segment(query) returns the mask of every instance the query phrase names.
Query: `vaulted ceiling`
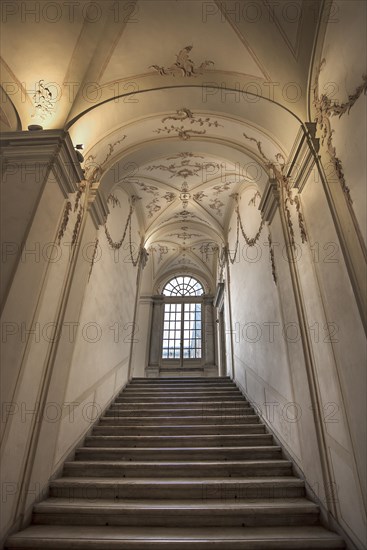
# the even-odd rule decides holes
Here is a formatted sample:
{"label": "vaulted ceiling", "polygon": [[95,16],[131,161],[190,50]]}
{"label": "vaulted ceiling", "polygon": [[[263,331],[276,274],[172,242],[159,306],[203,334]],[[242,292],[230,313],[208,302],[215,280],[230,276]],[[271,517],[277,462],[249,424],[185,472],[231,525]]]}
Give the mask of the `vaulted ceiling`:
{"label": "vaulted ceiling", "polygon": [[75,145],[83,142],[85,149],[84,171],[88,179],[99,181],[106,199],[118,185],[134,196],[141,229],[152,254],[155,274],[192,265],[207,275],[216,267],[208,256],[214,247],[224,241],[234,203],[233,197],[245,183],[262,193],[267,176],[255,142],[260,141],[266,156],[272,159],[279,152],[287,159],[302,120],[306,120],[308,79],[319,14],[324,4],[318,0],[269,2],[265,1],[137,0],[109,0],[69,2],[39,2],[39,14],[27,15],[25,1],[14,0],[3,19],[1,73],[3,93],[1,124],[3,130],[27,129],[29,124],[41,124],[45,129],[64,128],[69,131]]}

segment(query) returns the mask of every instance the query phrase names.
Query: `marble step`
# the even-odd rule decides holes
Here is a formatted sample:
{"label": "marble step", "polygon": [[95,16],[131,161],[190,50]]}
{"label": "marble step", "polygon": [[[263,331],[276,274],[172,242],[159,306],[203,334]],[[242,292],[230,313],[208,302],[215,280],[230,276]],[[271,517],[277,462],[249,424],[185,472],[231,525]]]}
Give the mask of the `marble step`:
{"label": "marble step", "polygon": [[155,396],[170,395],[168,396],[180,395],[189,397],[192,396],[198,396],[203,395],[207,396],[216,395],[227,395],[231,396],[240,395],[242,396],[237,387],[232,388],[208,389],[183,389],[179,388],[175,389],[171,388],[167,390],[168,389],[155,389],[151,388],[147,389],[133,388],[128,388],[119,394],[117,396],[125,396],[148,395]]}
{"label": "marble step", "polygon": [[162,401],[175,403],[178,402],[184,403],[186,400],[191,402],[195,401],[199,403],[204,403],[222,400],[220,401],[242,402],[246,402],[241,394],[232,395],[227,392],[220,394],[218,393],[210,395],[206,394],[199,394],[197,397],[191,394],[188,396],[184,396],[179,393],[177,395],[170,393],[163,393],[153,396],[147,393],[134,396],[130,396],[123,394],[116,398],[115,402],[118,403],[143,401],[148,402],[156,402],[158,403]]}
{"label": "marble step", "polygon": [[153,386],[145,384],[129,384],[123,389],[121,393],[128,391],[159,391],[163,392],[176,391],[189,391],[195,393],[205,391],[224,391],[239,391],[238,387],[232,383],[226,384],[169,384],[159,385],[157,384]]}
{"label": "marble step", "polygon": [[296,477],[276,477],[272,478],[257,478],[245,479],[241,478],[195,479],[164,479],[160,480],[147,478],[143,479],[135,478],[130,479],[110,478],[62,478],[52,481],[50,485],[50,496],[54,497],[72,499],[76,498],[95,499],[199,499],[203,500],[212,499],[219,499],[223,501],[223,505],[232,500],[267,498],[303,498],[305,494],[304,482]]}
{"label": "marble step", "polygon": [[264,425],[259,422],[252,424],[237,423],[233,424],[228,423],[214,424],[204,424],[166,425],[163,426],[158,423],[148,426],[142,423],[131,425],[127,425],[120,422],[119,424],[111,423],[103,425],[96,425],[93,429],[93,435],[154,435],[158,436],[163,435],[229,435],[260,434],[266,433],[266,429]]}
{"label": "marble step", "polygon": [[184,382],[188,382],[186,381],[202,384],[202,383],[223,382],[233,382],[229,376],[217,377],[197,377],[181,376],[179,377],[173,377],[155,378],[137,377],[133,377],[131,383],[144,383],[149,385],[159,383],[173,382],[175,383]]}
{"label": "marble step", "polygon": [[157,384],[153,385],[143,384],[129,384],[123,389],[121,393],[125,391],[131,390],[150,391],[161,391],[168,392],[172,390],[193,391],[198,391],[219,390],[226,389],[230,390],[239,388],[233,383],[229,382],[227,383],[195,384],[196,383],[178,384]]}
{"label": "marble step", "polygon": [[89,447],[137,447],[141,448],[146,447],[194,447],[249,446],[270,445],[274,442],[272,434],[219,435],[207,435],[197,434],[199,435],[173,436],[169,435],[153,436],[121,436],[117,435],[99,436],[94,435],[85,437],[84,446]]}
{"label": "marble step", "polygon": [[143,424],[147,426],[152,425],[185,425],[189,424],[193,425],[198,424],[202,425],[209,424],[255,424],[260,422],[257,415],[229,415],[197,416],[151,416],[120,417],[118,414],[113,416],[102,416],[100,420],[100,425],[118,424],[133,425]]}
{"label": "marble step", "polygon": [[274,445],[269,446],[249,447],[195,447],[191,448],[187,447],[169,448],[165,447],[129,448],[118,448],[82,447],[76,450],[75,456],[75,460],[88,461],[115,460],[128,461],[160,461],[164,460],[173,461],[200,461],[237,460],[253,460],[280,459],[282,455],[282,448]]}
{"label": "marble step", "polygon": [[241,477],[245,478],[254,477],[293,476],[292,462],[284,459],[274,460],[275,459],[259,460],[213,461],[139,461],[109,461],[105,460],[93,461],[89,460],[85,461],[78,460],[65,462],[63,474],[66,477],[95,477],[148,478],[190,478]]}
{"label": "marble step", "polygon": [[294,476],[292,462],[282,458],[282,449],[276,445],[252,407],[229,378],[172,378],[161,379],[134,379],[119,396],[85,439],[84,446],[76,450],[75,460],[64,463],[63,477],[50,482],[50,498],[33,506],[33,525],[8,539],[5,548],[48,550],[66,549],[173,550],[231,550],[301,550],[324,549],[333,550],[346,547],[340,537],[321,527],[318,506],[306,498],[304,481]]}
{"label": "marble step", "polygon": [[233,401],[209,401],[205,403],[199,403],[196,401],[186,401],[183,403],[168,403],[165,401],[161,401],[158,403],[151,403],[144,401],[136,401],[133,403],[127,403],[115,401],[109,406],[121,409],[138,410],[143,408],[150,411],[157,409],[159,410],[164,409],[168,411],[175,411],[179,409],[195,409],[203,411],[210,411],[215,410],[219,411],[231,409],[235,409],[239,410],[246,409],[252,409],[253,407],[245,401],[240,401],[233,403]]}
{"label": "marble step", "polygon": [[62,526],[34,525],[10,537],[7,542],[6,549],[26,550],[30,549],[35,550],[193,550],[260,550],[337,550],[345,548],[344,542],[338,535],[319,526],[239,528],[223,527],[192,528],[188,530],[184,528],[168,528],[152,527],[146,528],[78,526]]}
{"label": "marble step", "polygon": [[195,500],[139,500],[117,501],[99,499],[95,500],[77,499],[48,498],[44,501],[34,505],[32,522],[36,524],[67,525],[86,525],[101,526],[106,525],[180,527],[209,526],[241,526],[245,527],[295,525],[316,525],[319,520],[319,510],[316,504],[304,498],[294,499],[256,499],[242,500],[237,502],[229,501],[224,507],[222,501],[205,499],[201,501]]}
{"label": "marble step", "polygon": [[193,408],[187,409],[181,408],[177,408],[170,410],[168,408],[160,409],[156,407],[152,409],[143,408],[121,407],[117,404],[111,406],[105,413],[106,417],[112,416],[115,417],[142,417],[151,415],[155,417],[161,416],[165,417],[190,416],[196,416],[204,418],[208,416],[221,416],[219,417],[235,416],[239,417],[249,415],[254,415],[254,410],[249,407],[213,408]]}

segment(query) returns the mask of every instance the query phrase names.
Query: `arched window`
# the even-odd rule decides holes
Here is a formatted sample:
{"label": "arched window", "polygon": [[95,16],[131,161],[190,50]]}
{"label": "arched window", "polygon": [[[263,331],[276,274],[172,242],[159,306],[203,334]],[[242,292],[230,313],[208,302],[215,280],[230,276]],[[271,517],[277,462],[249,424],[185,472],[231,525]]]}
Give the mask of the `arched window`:
{"label": "arched window", "polygon": [[162,350],[162,359],[193,360],[200,360],[202,357],[202,304],[199,298],[205,293],[202,284],[194,278],[189,276],[178,276],[170,280],[165,286],[162,293],[166,297],[164,309],[164,320]]}
{"label": "arched window", "polygon": [[204,292],[202,284],[198,281],[192,277],[188,276],[183,276],[179,277],[175,277],[168,282],[163,289],[162,293],[167,296],[201,296]]}

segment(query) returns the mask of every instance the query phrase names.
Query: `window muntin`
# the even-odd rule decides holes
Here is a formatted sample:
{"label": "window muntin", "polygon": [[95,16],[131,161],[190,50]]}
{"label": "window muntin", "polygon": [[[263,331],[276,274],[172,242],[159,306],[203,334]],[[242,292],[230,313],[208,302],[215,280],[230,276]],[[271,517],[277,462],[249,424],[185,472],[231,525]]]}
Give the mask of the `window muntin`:
{"label": "window muntin", "polygon": [[194,278],[189,276],[179,276],[172,279],[166,284],[162,292],[166,296],[201,296],[204,292],[202,284]]}
{"label": "window muntin", "polygon": [[162,359],[201,359],[202,353],[202,330],[201,315],[202,303],[166,303],[164,310],[163,342],[162,351]]}
{"label": "window muntin", "polygon": [[171,303],[169,304],[165,304],[164,315],[163,340],[162,357],[164,359],[179,359],[181,356],[181,343],[182,321],[182,303]]}
{"label": "window muntin", "polygon": [[201,331],[201,303],[184,303],[183,320],[183,359],[200,359],[201,357],[202,329]]}
{"label": "window muntin", "polygon": [[[194,278],[189,276],[177,276],[170,280],[165,286],[162,292],[168,299],[164,306],[164,317],[162,351],[162,359],[178,359],[183,360],[198,359],[202,359],[202,304],[199,302],[190,302],[190,297],[196,297],[204,294],[204,290],[202,284]],[[179,301],[171,302],[168,297],[177,298],[183,298]]]}

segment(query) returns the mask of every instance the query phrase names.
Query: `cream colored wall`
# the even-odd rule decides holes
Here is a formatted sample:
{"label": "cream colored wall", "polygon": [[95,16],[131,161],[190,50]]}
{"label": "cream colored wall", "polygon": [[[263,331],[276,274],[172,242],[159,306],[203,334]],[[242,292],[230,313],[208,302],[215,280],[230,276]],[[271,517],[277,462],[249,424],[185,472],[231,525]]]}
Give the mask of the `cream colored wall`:
{"label": "cream colored wall", "polygon": [[[96,259],[91,275],[86,287],[76,335],[73,355],[70,367],[65,395],[65,403],[79,403],[74,408],[74,412],[79,419],[75,424],[70,415],[65,416],[61,424],[54,461],[54,469],[59,465],[81,436],[90,426],[93,421],[102,411],[113,396],[128,381],[128,373],[130,350],[132,338],[137,273],[138,269],[131,262],[128,244],[128,232],[124,243],[119,250],[113,250],[109,247],[103,227],[98,232],[99,242]],[[128,195],[120,189],[116,189],[113,194],[119,199],[121,206],[111,207],[107,225],[113,240],[118,242],[122,236],[129,209]],[[132,237],[135,258],[140,242],[135,215],[133,215]],[[93,252],[93,241],[88,252],[86,248],[87,256]]]}
{"label": "cream colored wall", "polygon": [[[362,258],[356,263],[355,251],[366,242],[366,119],[367,109],[366,96],[362,93],[341,116],[330,116],[332,145],[339,160],[352,201],[348,208],[341,208],[340,201],[348,205],[346,195],[336,196],[341,183],[330,167],[330,157],[324,148],[320,149],[321,160],[334,201],[327,202],[319,172],[314,171],[302,192],[302,201],[310,247],[303,244],[298,269],[305,299],[307,322],[315,333],[311,339],[319,399],[324,414],[325,440],[327,459],[336,490],[334,515],[358,548],[366,548],[366,447],[367,439],[365,419],[366,415],[366,339],[358,304],[359,294],[354,291],[355,280],[349,274],[356,270],[362,280],[366,281],[366,266]],[[325,93],[335,104],[347,103],[362,83],[366,70],[366,27],[367,7],[365,2],[352,1],[333,1],[323,43],[318,48],[319,61],[325,59],[319,80],[319,94]],[[341,239],[348,241],[348,251],[344,255]],[[337,231],[333,218],[340,224]],[[355,232],[351,242],[352,226]],[[358,233],[362,244],[358,244]]]}
{"label": "cream colored wall", "polygon": [[[363,77],[366,73],[367,57],[366,50],[367,32],[366,28],[367,12],[367,4],[358,0],[338,0],[332,4],[320,59],[325,59],[325,64],[320,74],[320,93],[324,93],[334,102],[343,103],[348,101],[348,95],[353,95],[356,90],[363,82]],[[366,122],[367,118],[366,97],[362,94],[349,111],[341,116],[331,116],[331,123],[334,133],[332,137],[333,144],[336,148],[336,155],[340,158],[348,187],[353,201],[353,209],[359,225],[360,230],[366,243],[367,220],[366,197],[367,162],[366,158],[367,142]]]}
{"label": "cream colored wall", "polygon": [[[302,245],[295,208],[290,206],[296,245],[297,259],[294,266],[295,274],[291,277],[285,249],[284,231],[278,212],[270,225],[275,254],[277,285],[273,283],[267,242],[267,227],[263,229],[256,251],[248,248],[240,236],[239,260],[230,266],[234,364],[234,376],[237,383],[243,387],[250,400],[255,403],[275,433],[303,471],[309,485],[324,506],[341,525],[359,548],[365,548],[365,516],[363,502],[365,451],[366,436],[364,419],[366,415],[365,344],[363,328],[334,226],[321,185],[315,186],[315,173],[310,176],[301,196],[308,241]],[[245,231],[250,238],[255,235],[261,219],[258,210],[248,204],[255,191],[248,187],[240,196],[240,212]],[[230,224],[230,247],[233,255],[235,238],[236,218],[233,214]],[[295,302],[294,280],[299,283],[301,304]],[[317,407],[320,411],[321,429],[317,429]],[[269,339],[269,322],[274,328],[274,337]],[[309,336],[302,335],[302,322],[306,327]],[[325,451],[326,458],[323,462],[319,446]],[[325,444],[318,443],[319,435],[325,438]]]}
{"label": "cream colored wall", "polygon": [[365,422],[360,420],[366,418],[366,358],[365,335],[341,250],[340,243],[335,230],[325,196],[320,186],[314,186],[312,177],[301,194],[309,241],[309,245],[303,245],[298,268],[305,299],[307,322],[310,329],[313,356],[317,377],[317,388],[323,413],[327,451],[331,471],[337,488],[336,495],[336,511],[338,520],[351,536],[356,537],[361,548],[366,545],[365,532],[365,514],[363,502],[366,477],[365,465],[366,461],[366,433]]}
{"label": "cream colored wall", "polygon": [[2,316],[2,326],[3,334],[1,350],[2,380],[2,443],[1,447],[2,459],[3,499],[1,524],[5,531],[9,528],[22,507],[22,480],[27,467],[29,447],[32,435],[37,426],[37,404],[40,398],[42,384],[46,377],[52,332],[47,331],[48,323],[57,323],[58,303],[65,281],[68,263],[66,249],[59,248],[61,259],[54,263],[49,263],[42,253],[50,243],[54,242],[64,199],[56,183],[47,182],[46,186],[26,242],[26,249],[39,249],[41,254],[25,256],[25,261],[19,263]]}
{"label": "cream colored wall", "polygon": [[[263,259],[253,264],[244,261],[231,267],[232,323],[240,327],[254,321],[261,327],[261,319],[286,325],[290,321],[304,329],[301,347],[298,342],[269,342],[262,331],[259,342],[245,342],[240,332],[236,343],[236,330],[233,337],[235,378],[245,389],[251,400],[261,404],[268,400],[280,404],[295,401],[301,413],[299,423],[287,422],[276,413],[272,428],[302,469],[309,484],[330,514],[341,526],[358,549],[366,547],[366,403],[366,341],[355,284],[366,276],[365,265],[358,251],[358,233],[366,240],[366,98],[362,92],[347,112],[340,117],[331,115],[332,141],[354,203],[346,209],[346,196],[338,191],[339,181],[331,167],[326,145],[319,150],[323,175],[315,168],[302,191],[301,200],[308,242],[302,245],[295,208],[290,207],[296,243],[297,260],[294,266],[287,266],[286,255],[281,253],[285,235],[289,236],[284,215],[276,214],[271,224],[278,284],[271,292],[270,267]],[[324,58],[325,64],[320,74],[319,94],[325,93],[336,103],[346,103],[362,83],[366,65],[366,3],[352,2],[333,2],[328,20],[323,47],[318,46],[316,64]],[[248,197],[244,193],[241,200],[241,215],[250,236],[255,235],[258,224],[253,219],[256,214],[248,208]],[[232,217],[231,225],[231,244],[236,220]],[[350,274],[356,269],[360,277],[353,280]],[[354,225],[356,230],[351,241],[351,229]],[[314,418],[310,417],[310,409],[314,409]],[[325,190],[330,194],[327,201]]]}
{"label": "cream colored wall", "polygon": [[[48,178],[30,228],[26,245],[27,249],[39,248],[42,254],[27,256],[25,261],[19,263],[2,316],[8,332],[2,346],[2,478],[2,537],[28,520],[33,502],[45,496],[48,481],[116,393],[121,389],[128,379],[129,360],[138,268],[133,266],[129,258],[128,237],[118,254],[110,249],[102,227],[98,233],[90,211],[85,211],[80,227],[78,245],[70,247],[77,214],[72,213],[60,246],[55,246],[65,203],[64,197],[54,178]],[[108,225],[112,238],[118,241],[122,235],[129,210],[128,195],[121,190],[116,190],[122,208],[111,208]],[[136,256],[140,241],[136,219],[133,214],[132,237],[134,252]],[[89,277],[91,259],[97,234],[99,238],[98,258]],[[56,325],[61,329],[58,338],[52,331]],[[31,328],[35,329],[34,333],[26,333]]]}
{"label": "cream colored wall", "polygon": [[[232,337],[234,360],[235,379],[242,386],[249,397],[270,422],[284,444],[297,460],[300,461],[299,422],[287,422],[287,411],[291,417],[293,413],[292,408],[287,409],[288,405],[296,400],[292,385],[291,368],[286,342],[283,333],[286,323],[287,313],[283,311],[287,305],[282,303],[281,289],[274,284],[269,256],[268,231],[265,225],[256,247],[248,247],[240,233],[240,244],[235,262],[230,267],[230,286],[232,310]],[[258,231],[261,221],[261,217],[257,207],[248,204],[257,189],[250,185],[241,194],[239,202],[240,213],[247,236],[252,238]],[[284,241],[279,232],[273,229],[273,240],[280,243],[276,248],[278,277],[287,267],[283,254]],[[229,242],[232,258],[235,250],[236,234],[236,214],[233,214],[230,224]],[[290,324],[289,333],[292,339],[292,328]],[[292,316],[288,322],[295,322]]]}
{"label": "cream colored wall", "polygon": [[32,164],[26,165],[22,158],[12,160],[2,176],[1,189],[2,200],[1,205],[1,236],[2,252],[1,301],[3,307],[7,292],[18,263],[22,257],[22,246],[27,237],[31,222],[37,208],[47,177],[47,166],[41,163],[32,170]]}

